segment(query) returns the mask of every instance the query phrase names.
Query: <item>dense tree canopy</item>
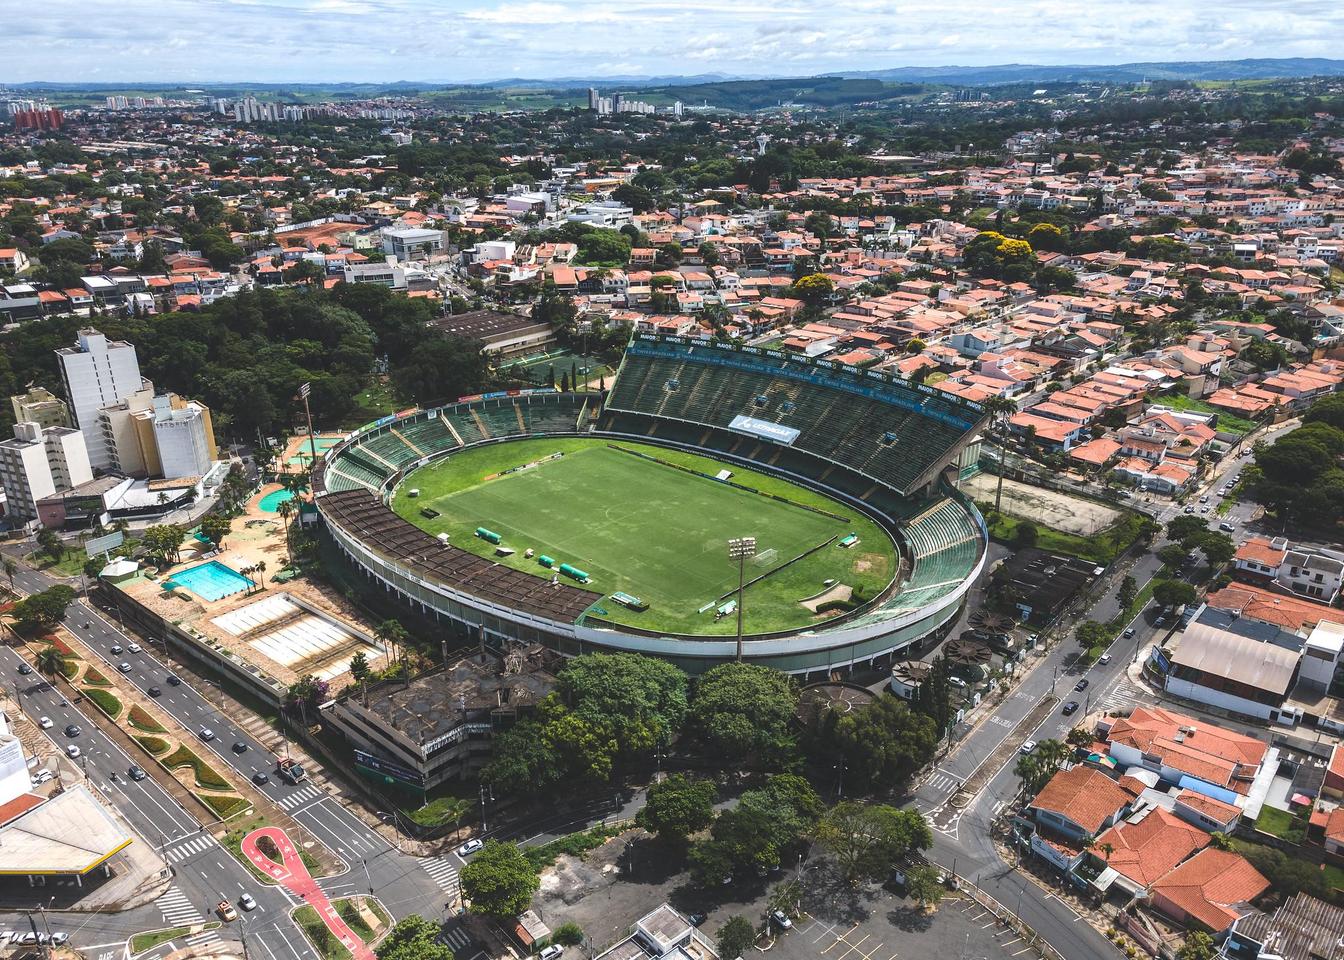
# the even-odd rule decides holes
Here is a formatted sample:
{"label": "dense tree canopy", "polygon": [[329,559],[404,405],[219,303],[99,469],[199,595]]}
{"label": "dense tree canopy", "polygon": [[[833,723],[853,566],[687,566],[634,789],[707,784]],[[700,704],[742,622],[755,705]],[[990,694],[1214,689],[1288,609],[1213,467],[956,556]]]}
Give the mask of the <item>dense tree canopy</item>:
{"label": "dense tree canopy", "polygon": [[460,879],[464,896],[471,901],[471,910],[500,919],[512,918],[526,909],[539,886],[537,874],[529,861],[515,845],[490,839],[461,871]]}
{"label": "dense tree canopy", "polygon": [[713,668],[699,678],[691,708],[691,717],[697,730],[705,741],[724,756],[732,758],[775,758],[790,750],[793,744],[792,725],[797,699],[796,687],[788,676],[763,666],[745,663],[726,663]]}

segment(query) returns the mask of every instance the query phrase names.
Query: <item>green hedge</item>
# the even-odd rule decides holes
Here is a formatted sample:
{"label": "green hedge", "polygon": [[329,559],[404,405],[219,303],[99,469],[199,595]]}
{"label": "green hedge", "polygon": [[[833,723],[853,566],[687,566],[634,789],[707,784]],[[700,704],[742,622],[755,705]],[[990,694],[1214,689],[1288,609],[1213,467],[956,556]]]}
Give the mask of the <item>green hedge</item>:
{"label": "green hedge", "polygon": [[159,737],[149,736],[136,736],[135,739],[146,751],[156,756],[165,752],[169,749],[170,745],[169,741]]}
{"label": "green hedge", "polygon": [[115,720],[120,714],[122,710],[122,704],[117,696],[108,690],[93,688],[83,688],[82,693],[90,700],[105,714],[110,718]]}
{"label": "green hedge", "polygon": [[185,746],[179,746],[177,750],[160,761],[167,768],[192,767],[197,785],[202,787],[226,790],[232,789],[232,785],[207,763]]}
{"label": "green hedge", "polygon": [[166,732],[165,728],[138,704],[133,704],[130,709],[128,717],[129,724],[136,729],[150,733],[161,733]]}
{"label": "green hedge", "polygon": [[249,801],[239,796],[199,793],[195,795],[221,820],[225,820],[249,806]]}

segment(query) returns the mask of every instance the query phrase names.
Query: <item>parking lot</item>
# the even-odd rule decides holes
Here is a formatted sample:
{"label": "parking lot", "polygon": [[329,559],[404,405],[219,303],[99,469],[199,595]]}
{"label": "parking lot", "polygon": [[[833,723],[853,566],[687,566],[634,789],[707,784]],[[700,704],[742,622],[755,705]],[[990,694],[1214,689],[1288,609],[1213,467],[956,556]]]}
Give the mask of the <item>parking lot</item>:
{"label": "parking lot", "polygon": [[872,912],[864,919],[835,922],[805,914],[794,924],[794,928],[778,937],[766,951],[784,960],[924,960],[931,957],[946,960],[1001,960],[1006,957],[1033,960],[1040,954],[976,903],[955,896],[945,899],[933,915],[926,914],[911,901],[884,891],[872,903]]}

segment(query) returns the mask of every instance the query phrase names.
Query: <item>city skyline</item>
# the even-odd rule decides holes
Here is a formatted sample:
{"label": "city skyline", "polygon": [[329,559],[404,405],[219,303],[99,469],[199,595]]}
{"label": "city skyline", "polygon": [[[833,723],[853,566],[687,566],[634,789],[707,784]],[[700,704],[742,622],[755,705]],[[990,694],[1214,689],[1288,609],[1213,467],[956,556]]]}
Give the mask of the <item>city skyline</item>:
{"label": "city skyline", "polygon": [[1191,0],[1165,4],[1105,1],[1084,6],[1059,6],[1036,0],[1013,0],[999,5],[991,22],[974,0],[955,0],[932,7],[914,7],[877,0],[859,0],[818,19],[814,8],[797,0],[724,6],[699,0],[632,0],[617,7],[584,5],[560,0],[519,0],[495,5],[468,0],[412,4],[404,0],[167,0],[133,0],[120,6],[117,18],[90,18],[84,0],[56,0],[47,6],[14,10],[8,26],[27,42],[9,51],[5,81],[154,82],[487,82],[513,77],[547,79],[719,73],[775,77],[914,66],[1038,63],[1048,65],[1331,55],[1344,28],[1344,8],[1317,0],[1277,3],[1273,19],[1265,18],[1263,5],[1237,0],[1214,7]]}

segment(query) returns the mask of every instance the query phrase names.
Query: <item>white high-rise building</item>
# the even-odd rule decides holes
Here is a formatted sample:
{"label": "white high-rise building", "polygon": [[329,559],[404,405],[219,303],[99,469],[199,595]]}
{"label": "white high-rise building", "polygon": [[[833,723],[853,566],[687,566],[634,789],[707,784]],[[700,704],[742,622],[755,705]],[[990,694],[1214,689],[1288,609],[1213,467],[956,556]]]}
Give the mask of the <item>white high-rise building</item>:
{"label": "white high-rise building", "polygon": [[14,425],[14,438],[0,442],[0,482],[6,494],[8,515],[25,523],[38,518],[37,502],[46,496],[71,489],[93,478],[83,436],[79,430],[66,427],[44,427],[32,422],[21,422]]}
{"label": "white high-rise building", "polygon": [[598,88],[589,87],[587,92],[588,94],[588,106],[590,110],[597,111],[600,99]]}
{"label": "white high-rise building", "polygon": [[169,397],[163,395],[154,397],[153,426],[162,475],[167,478],[205,477],[216,453],[208,410],[192,400],[174,409]]}
{"label": "white high-rise building", "polygon": [[84,436],[89,462],[94,469],[107,470],[112,464],[113,458],[103,434],[98,413],[104,408],[114,405],[144,388],[135,348],[129,343],[118,341],[109,342],[104,334],[90,327],[79,331],[77,346],[57,349],[66,394],[77,426]]}

